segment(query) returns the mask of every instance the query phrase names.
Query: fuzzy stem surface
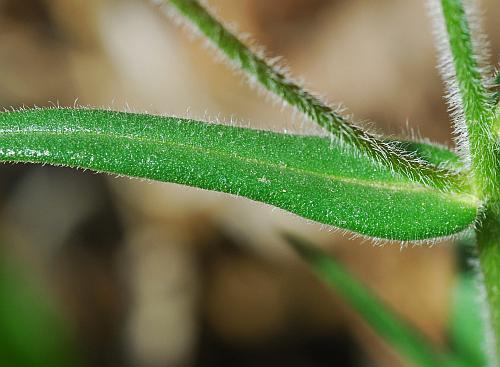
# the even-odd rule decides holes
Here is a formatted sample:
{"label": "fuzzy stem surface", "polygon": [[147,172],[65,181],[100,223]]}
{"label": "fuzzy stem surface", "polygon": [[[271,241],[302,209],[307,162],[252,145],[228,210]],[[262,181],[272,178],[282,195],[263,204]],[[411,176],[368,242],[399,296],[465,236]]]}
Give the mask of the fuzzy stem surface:
{"label": "fuzzy stem surface", "polygon": [[379,139],[356,126],[339,114],[332,108],[291,80],[287,76],[249,48],[236,36],[229,31],[196,0],[168,0],[170,4],[202,34],[226,57],[231,61],[236,68],[246,73],[251,80],[255,80],[262,87],[297,109],[326,130],[341,144],[345,144],[356,147],[361,153],[390,168],[395,172],[403,175],[417,182],[434,185],[442,188],[457,187],[462,179],[456,173],[441,169],[425,161],[417,159],[410,153]]}
{"label": "fuzzy stem surface", "polygon": [[497,181],[498,174],[500,170],[500,164],[496,150],[495,123],[495,110],[492,95],[486,88],[477,55],[471,29],[463,0],[441,0],[441,5],[448,41],[448,45],[454,74],[451,78],[455,85],[450,92],[455,97],[451,97],[453,106],[453,98],[458,100],[456,108],[459,115],[463,115],[463,123],[459,117],[457,130],[466,132],[465,142],[467,140],[470,155],[473,174],[479,195],[487,202],[492,198],[500,199],[500,194]]}
{"label": "fuzzy stem surface", "polygon": [[459,110],[463,115],[471,159],[471,166],[478,195],[483,201],[485,210],[476,231],[480,263],[488,304],[488,313],[493,350],[491,354],[494,360],[492,365],[497,365],[500,348],[500,189],[499,181],[500,165],[496,129],[498,116],[495,109],[495,96],[488,92],[480,69],[470,26],[463,0],[441,0],[441,5],[453,67],[459,105]]}

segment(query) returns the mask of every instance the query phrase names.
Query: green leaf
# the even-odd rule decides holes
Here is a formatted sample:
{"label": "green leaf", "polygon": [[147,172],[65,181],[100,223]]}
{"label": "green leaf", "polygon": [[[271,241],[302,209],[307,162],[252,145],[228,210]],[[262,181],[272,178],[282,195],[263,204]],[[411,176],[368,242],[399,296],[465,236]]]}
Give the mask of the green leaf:
{"label": "green leaf", "polygon": [[485,337],[484,318],[480,313],[481,308],[479,307],[480,297],[477,281],[471,272],[459,274],[455,287],[453,297],[453,305],[451,319],[451,336],[453,349],[465,360],[467,360],[469,365],[478,367],[487,365],[488,359],[485,352]]}
{"label": "green leaf", "polygon": [[196,0],[162,0],[171,5],[202,34],[239,70],[244,72],[253,81],[288,104],[294,107],[331,134],[338,145],[348,145],[357,149],[362,154],[417,182],[442,187],[456,186],[460,183],[457,176],[452,172],[438,168],[418,159],[409,152],[395,147],[367,132],[350,122],[333,108],[322,101],[296,83],[271,63],[266,61],[261,52],[254,52],[227,29],[216,19]]}
{"label": "green leaf", "polygon": [[283,234],[301,257],[307,263],[320,279],[333,289],[348,305],[358,313],[361,317],[379,336],[396,350],[403,358],[413,363],[412,365],[424,367],[465,366],[456,356],[437,350],[417,331],[395,313],[332,257],[305,240],[290,234]]}
{"label": "green leaf", "polygon": [[48,301],[48,295],[40,291],[20,270],[14,263],[0,254],[0,365],[16,367],[56,367],[79,366],[76,349],[71,340],[67,327],[63,321],[63,317],[57,314]]}
{"label": "green leaf", "polygon": [[[449,235],[460,231],[469,226],[476,216],[478,201],[467,192],[448,192],[415,183],[406,178],[396,176],[388,169],[360,156],[353,150],[333,146],[328,138],[288,135],[206,123],[176,118],[82,109],[37,109],[0,113],[0,161],[45,163],[70,166],[176,183],[238,195],[273,205],[315,221],[374,237],[402,240],[418,240]],[[430,160],[453,154],[441,148],[422,145]]]}

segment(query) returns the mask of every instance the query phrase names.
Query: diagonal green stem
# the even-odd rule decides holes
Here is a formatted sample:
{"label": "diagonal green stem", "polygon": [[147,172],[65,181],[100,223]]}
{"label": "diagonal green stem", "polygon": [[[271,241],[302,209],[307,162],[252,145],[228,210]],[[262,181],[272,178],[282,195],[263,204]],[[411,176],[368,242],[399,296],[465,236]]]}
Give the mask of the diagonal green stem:
{"label": "diagonal green stem", "polygon": [[459,178],[453,173],[436,167],[422,160],[417,159],[414,155],[379,139],[352,124],[320,100],[289,79],[282,73],[253,52],[209,13],[195,0],[169,0],[169,2],[183,17],[187,19],[208,39],[239,69],[243,71],[253,80],[263,87],[303,113],[330,133],[341,144],[346,144],[356,147],[361,153],[366,155],[378,162],[411,179],[426,184],[431,184],[444,188],[458,185]]}
{"label": "diagonal green stem", "polygon": [[343,299],[351,307],[391,346],[403,357],[416,366],[427,367],[466,366],[457,356],[436,349],[426,341],[422,335],[392,311],[375,295],[355,278],[340,264],[328,255],[305,240],[296,236],[287,233],[283,235],[299,254],[308,264],[321,280],[334,289]]}

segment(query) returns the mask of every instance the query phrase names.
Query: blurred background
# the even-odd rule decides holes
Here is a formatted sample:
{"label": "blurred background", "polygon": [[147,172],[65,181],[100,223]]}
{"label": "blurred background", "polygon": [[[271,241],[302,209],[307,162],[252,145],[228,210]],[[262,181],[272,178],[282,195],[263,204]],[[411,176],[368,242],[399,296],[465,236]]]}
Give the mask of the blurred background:
{"label": "blurred background", "polygon": [[[125,179],[60,168],[25,165],[1,165],[0,174],[0,364],[7,366],[180,366],[402,366],[406,365],[340,299],[318,282],[278,235],[279,228],[299,233],[327,249],[381,297],[438,346],[447,346],[451,296],[459,264],[456,247],[446,241],[432,246],[375,245],[324,228],[268,206],[233,197],[174,185]],[[225,66],[216,61],[212,52],[173,24],[146,0],[0,0],[0,106],[6,109],[35,106],[87,106],[190,117],[280,131],[315,133],[317,128],[290,111],[267,101]],[[430,23],[422,0],[377,0],[209,0],[220,16],[266,47],[270,55],[283,55],[293,74],[304,78],[308,87],[332,101],[344,103],[359,121],[376,121],[376,130],[397,136],[423,135],[452,147],[452,137],[435,60]],[[499,60],[500,44],[499,1],[483,1],[488,35],[492,35],[493,61]]]}

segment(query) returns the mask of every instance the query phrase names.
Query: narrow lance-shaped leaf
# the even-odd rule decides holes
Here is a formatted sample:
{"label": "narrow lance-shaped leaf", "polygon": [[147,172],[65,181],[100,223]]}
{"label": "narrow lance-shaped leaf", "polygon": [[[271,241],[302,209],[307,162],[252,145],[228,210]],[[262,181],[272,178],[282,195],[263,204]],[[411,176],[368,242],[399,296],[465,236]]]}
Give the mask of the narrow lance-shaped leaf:
{"label": "narrow lance-shaped leaf", "polygon": [[[163,0],[169,3],[185,18],[191,22],[201,33],[239,69],[246,73],[249,77],[267,90],[297,109],[328,131],[341,144],[345,144],[355,147],[363,154],[418,182],[441,187],[445,187],[458,185],[458,177],[452,172],[440,169],[414,156],[409,152],[394,146],[387,142],[380,140],[352,124],[333,109],[295,83],[273,66],[251,50],[200,5],[197,0]],[[163,1],[155,0],[158,4]]]}
{"label": "narrow lance-shaped leaf", "polygon": [[440,5],[435,6],[437,13],[437,36],[441,49],[441,62],[445,80],[450,90],[449,102],[456,115],[455,128],[458,134],[459,142],[465,154],[470,153],[473,170],[479,192],[486,198],[496,195],[500,197],[500,192],[496,192],[497,180],[500,164],[496,152],[496,140],[494,132],[494,108],[493,99],[484,84],[479,63],[480,58],[475,49],[467,14],[462,0],[440,0]]}
{"label": "narrow lance-shaped leaf", "polygon": [[459,274],[454,287],[451,317],[451,339],[454,350],[465,360],[469,361],[469,366],[476,366],[480,367],[487,366],[487,361],[484,325],[484,319],[480,313],[481,308],[479,304],[481,298],[477,281],[472,273]]}
{"label": "narrow lance-shaped leaf", "polygon": [[389,308],[375,295],[333,258],[305,240],[290,234],[283,235],[302,258],[318,276],[325,283],[338,293],[343,300],[358,313],[361,318],[385,341],[390,345],[406,360],[413,366],[426,367],[437,367],[466,366],[466,364],[456,356],[438,350],[428,343],[423,336]]}
{"label": "narrow lance-shaped leaf", "polygon": [[[475,220],[478,203],[476,198],[465,191],[446,192],[434,187],[421,185],[407,178],[397,176],[371,159],[360,157],[356,150],[333,146],[327,137],[297,136],[204,123],[176,118],[82,109],[37,109],[0,113],[0,161],[33,162],[70,166],[176,183],[238,195],[273,205],[309,219],[374,237],[401,240],[418,240],[450,235],[466,228]],[[417,144],[425,158],[436,164],[455,159],[454,155],[445,149]]]}
{"label": "narrow lance-shaped leaf", "polygon": [[21,263],[14,264],[2,250],[0,256],[0,366],[25,367],[29,366],[46,367],[56,367],[81,366],[78,354],[63,316],[51,307],[50,296],[36,288],[32,279],[27,278]]}

